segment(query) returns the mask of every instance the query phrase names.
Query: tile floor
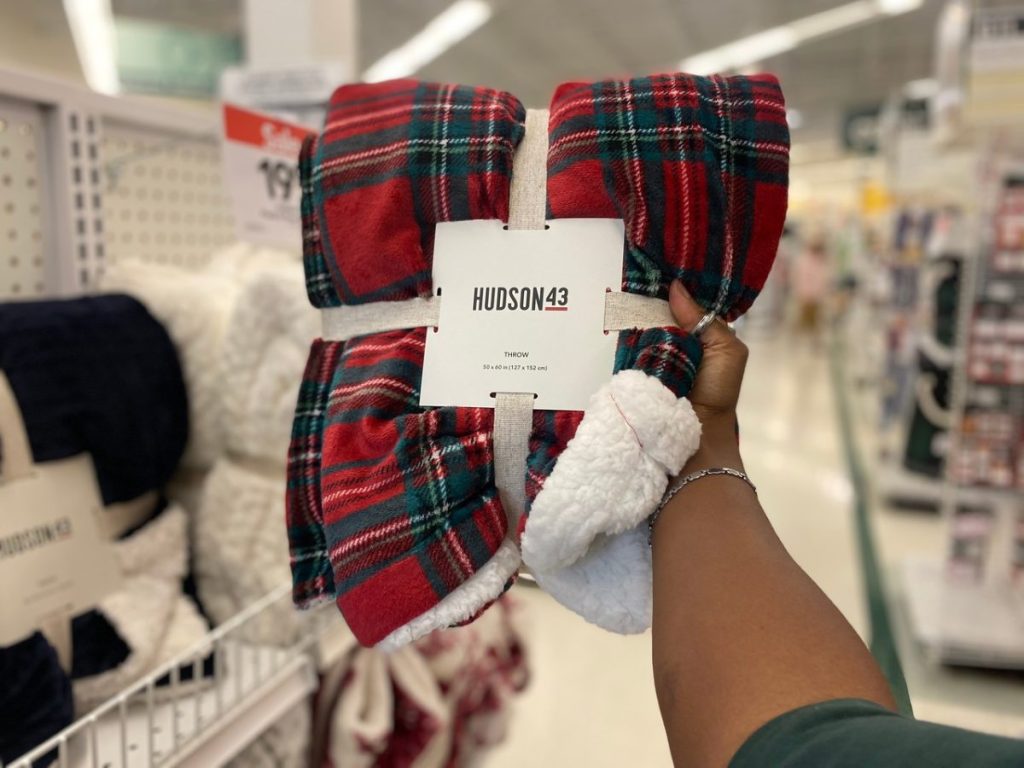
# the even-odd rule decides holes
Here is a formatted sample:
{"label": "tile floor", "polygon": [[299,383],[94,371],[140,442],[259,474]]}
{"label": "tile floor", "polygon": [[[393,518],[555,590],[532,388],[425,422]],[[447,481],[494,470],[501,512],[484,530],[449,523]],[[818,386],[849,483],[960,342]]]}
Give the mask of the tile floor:
{"label": "tile floor", "polygon": [[[740,406],[741,436],[746,467],[759,488],[761,501],[792,555],[822,587],[862,635],[868,631],[851,515],[851,488],[847,478],[833,405],[826,354],[783,338],[771,341],[750,337],[751,356]],[[517,587],[515,593],[527,605],[532,626],[534,679],[529,690],[519,699],[510,737],[487,761],[488,768],[519,768],[523,765],[657,768],[671,764],[653,689],[649,635],[620,637],[588,625],[536,589]]]}

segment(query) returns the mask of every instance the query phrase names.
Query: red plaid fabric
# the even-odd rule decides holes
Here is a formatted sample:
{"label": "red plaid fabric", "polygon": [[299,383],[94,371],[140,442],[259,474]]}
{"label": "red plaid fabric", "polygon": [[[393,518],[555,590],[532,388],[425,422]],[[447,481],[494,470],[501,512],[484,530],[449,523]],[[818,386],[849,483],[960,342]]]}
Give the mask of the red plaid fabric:
{"label": "red plaid fabric", "polygon": [[[363,336],[341,345],[314,343],[297,411],[289,468],[288,518],[296,601],[303,606],[333,596],[360,641],[371,645],[436,605],[491,560],[507,532],[504,513],[494,488],[490,409],[421,409],[418,405],[424,330],[415,329]],[[612,217],[625,219],[627,236],[622,289],[665,298],[670,280],[680,276],[698,301],[728,318],[739,316],[754,299],[770,268],[785,214],[788,141],[783,100],[775,78],[700,78],[677,74],[623,81],[562,85],[551,104],[548,203],[551,217]],[[301,161],[307,288],[315,306],[331,306],[429,296],[434,225],[439,221],[507,217],[512,158],[523,131],[524,108],[511,95],[496,90],[405,81],[342,87],[335,93],[323,133],[304,147]],[[615,370],[635,368],[654,376],[680,397],[688,393],[700,354],[700,344],[675,327],[621,333]],[[577,428],[582,413],[537,412],[531,437],[527,489],[533,499]]]}

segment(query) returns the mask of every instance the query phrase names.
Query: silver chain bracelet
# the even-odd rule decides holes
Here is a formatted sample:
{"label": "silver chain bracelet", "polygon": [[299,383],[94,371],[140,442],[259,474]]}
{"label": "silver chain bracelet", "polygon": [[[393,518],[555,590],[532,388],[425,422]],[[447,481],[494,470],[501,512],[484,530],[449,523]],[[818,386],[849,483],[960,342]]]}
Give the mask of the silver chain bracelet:
{"label": "silver chain bracelet", "polygon": [[678,492],[694,481],[707,477],[724,475],[737,478],[747,483],[756,495],[757,489],[747,474],[737,469],[725,467],[714,467],[700,470],[675,480],[673,484],[665,494],[658,506],[650,517],[648,525],[649,529],[648,544],[652,542],[654,526],[662,511]]}

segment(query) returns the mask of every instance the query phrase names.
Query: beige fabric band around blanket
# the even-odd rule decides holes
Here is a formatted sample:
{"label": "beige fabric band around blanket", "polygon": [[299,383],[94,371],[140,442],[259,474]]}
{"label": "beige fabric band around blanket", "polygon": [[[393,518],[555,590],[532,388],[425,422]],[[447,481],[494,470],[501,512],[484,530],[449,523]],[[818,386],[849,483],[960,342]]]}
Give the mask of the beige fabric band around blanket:
{"label": "beige fabric band around blanket", "polygon": [[[322,322],[322,339],[329,341],[343,341],[362,335],[402,329],[438,326],[442,297],[410,299],[401,301],[384,301],[367,304],[324,308],[320,310]],[[666,300],[612,290],[606,294],[604,330],[610,331],[671,326],[676,324]]]}

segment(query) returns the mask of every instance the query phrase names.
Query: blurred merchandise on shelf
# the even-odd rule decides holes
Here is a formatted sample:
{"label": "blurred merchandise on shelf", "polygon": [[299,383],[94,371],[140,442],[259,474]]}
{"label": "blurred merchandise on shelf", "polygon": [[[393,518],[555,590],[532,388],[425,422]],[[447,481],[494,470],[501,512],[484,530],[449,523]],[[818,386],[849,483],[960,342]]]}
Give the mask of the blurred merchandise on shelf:
{"label": "blurred merchandise on shelf", "polygon": [[1014,535],[1013,533],[1014,547],[1012,562],[1012,578],[1015,585],[1019,587],[1024,587],[1024,508],[1017,515]]}
{"label": "blurred merchandise on shelf", "polygon": [[[73,658],[72,673],[76,712],[83,715],[202,640],[210,628],[195,602],[182,592],[182,583],[187,574],[189,557],[186,513],[171,503],[140,528],[126,535],[114,545],[114,550],[123,581],[119,589],[102,600],[93,614],[77,618],[73,624]],[[200,685],[213,674],[212,660],[207,660],[200,679],[192,679],[192,668],[182,670],[180,681],[185,687]],[[111,656],[111,650],[121,648],[127,653]]]}
{"label": "blurred merchandise on shelf", "polygon": [[163,486],[178,466],[188,431],[186,391],[178,358],[167,332],[139,301],[126,295],[114,295],[51,301],[0,303],[0,368],[6,373],[23,418],[36,464],[90,453],[105,504],[128,502]]}
{"label": "blurred merchandise on shelf", "polygon": [[960,440],[955,443],[953,477],[961,485],[1024,490],[1024,476],[1019,473],[1024,443],[1024,270],[1007,269],[1007,263],[1024,254],[1024,165],[1011,154],[998,159],[990,185],[990,202],[985,223],[984,242],[977,286],[969,319],[964,402]]}
{"label": "blurred merchandise on shelf", "polygon": [[254,272],[244,282],[230,315],[221,362],[220,390],[224,401],[226,448],[232,455],[271,462],[284,469],[291,434],[291,422],[298,393],[298,386],[312,339],[319,335],[320,319],[307,301],[301,267],[295,262]]}
{"label": "blurred merchandise on shelf", "polygon": [[989,507],[975,507],[961,506],[956,509],[951,526],[952,543],[949,562],[949,573],[955,579],[962,582],[978,582],[983,579],[991,534],[995,527],[993,510]]}
{"label": "blurred merchandise on shelf", "polygon": [[470,625],[438,631],[391,653],[360,647],[353,637],[347,650],[326,672],[317,698],[313,766],[365,768],[404,765],[419,768],[452,768],[480,764],[487,752],[505,738],[511,715],[511,701],[528,683],[526,648],[521,628],[520,604],[508,596],[500,598],[491,609]]}
{"label": "blurred merchandise on shelf", "polygon": [[[921,410],[933,409],[949,430],[943,440],[949,459],[941,486],[941,502],[948,515],[948,549],[944,569],[910,564],[905,571],[905,586],[917,636],[945,662],[985,667],[1024,669],[1024,593],[1020,588],[1018,557],[1019,494],[1023,486],[1021,455],[1024,438],[1024,293],[1024,273],[1015,269],[1018,252],[1024,252],[1024,159],[1024,154],[1011,141],[995,140],[986,147],[977,182],[979,202],[971,250],[959,269],[958,332],[939,323],[933,346],[939,348],[946,336],[952,339],[949,349],[958,351],[942,366],[948,370],[948,381],[942,383],[933,373],[935,402]],[[950,306],[945,277],[937,283],[935,308]]]}
{"label": "blurred merchandise on shelf", "polygon": [[286,714],[266,730],[250,745],[228,763],[224,768],[309,768],[312,733],[312,717],[311,704],[306,701],[297,706],[290,708]]}
{"label": "blurred merchandise on shelf", "polygon": [[949,398],[950,374],[949,368],[934,364],[925,353],[919,352],[917,379],[913,400],[913,412],[907,432],[903,457],[903,466],[910,471],[937,479],[943,477],[945,456],[948,450],[948,430],[951,425],[950,402]]}
{"label": "blurred merchandise on shelf", "polygon": [[[285,491],[283,463],[273,475],[239,463],[228,457],[219,458],[207,478],[198,511],[194,519],[193,554],[198,594],[215,623],[223,622],[289,578],[287,539],[281,521],[281,506]],[[294,643],[301,628],[297,614],[282,604],[248,626],[252,642],[287,646]]]}
{"label": "blurred merchandise on shelf", "polygon": [[[58,659],[57,654],[44,635],[38,632],[16,644],[0,648],[0,680],[4,681],[0,689],[0,764],[7,764],[71,724],[74,718],[74,708],[70,680]],[[40,768],[51,764],[58,757],[54,752],[35,763]]]}
{"label": "blurred merchandise on shelf", "polygon": [[967,114],[972,123],[979,126],[1000,126],[1018,119],[1024,108],[1024,8],[1015,3],[977,3],[972,18],[969,60],[965,69],[969,73],[965,91],[968,95]]}
{"label": "blurred merchandise on shelf", "polygon": [[[259,346],[248,342],[243,346],[251,352],[229,348],[238,341],[245,323],[265,312],[271,319],[283,310],[268,303],[242,308],[241,301],[260,300],[260,289],[250,294],[250,281],[269,270],[301,272],[296,256],[238,244],[212,254],[204,269],[188,270],[126,259],[109,266],[101,280],[102,290],[133,293],[165,326],[179,352],[189,395],[189,440],[183,463],[186,467],[209,468],[224,449],[231,433],[247,427],[231,425],[232,415],[238,422],[239,408],[231,398],[249,399],[252,388],[263,384],[271,390],[257,389],[271,398],[271,407],[282,408],[281,400],[294,402],[297,385],[281,391],[274,385],[285,379],[293,367],[273,371],[274,355],[286,345],[272,343],[274,336],[263,338],[269,348],[264,353]],[[258,366],[262,359],[259,354],[268,354],[269,370],[225,371],[234,362],[247,362]],[[293,330],[283,328],[279,337],[302,333],[310,327],[308,322]],[[270,332],[266,321],[262,321],[252,330]],[[225,379],[225,372],[238,389],[231,389]],[[238,355],[250,355],[250,360],[237,361]],[[245,377],[260,373],[251,384]],[[286,286],[289,278],[287,272],[280,278]],[[262,445],[268,436],[262,435],[257,443]]]}

